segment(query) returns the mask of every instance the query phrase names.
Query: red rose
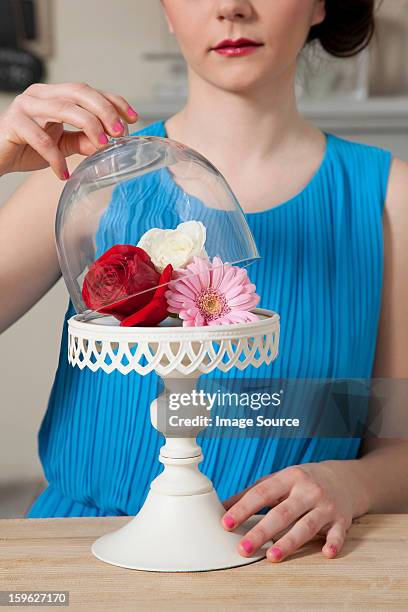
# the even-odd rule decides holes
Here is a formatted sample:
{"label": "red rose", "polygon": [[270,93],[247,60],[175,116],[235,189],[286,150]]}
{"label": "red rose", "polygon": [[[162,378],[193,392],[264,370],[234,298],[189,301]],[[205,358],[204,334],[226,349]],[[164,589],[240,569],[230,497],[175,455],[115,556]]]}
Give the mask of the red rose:
{"label": "red rose", "polygon": [[[158,285],[150,302],[133,314],[121,321],[121,326],[155,326],[168,316],[168,305],[165,297],[165,293],[168,289],[167,285],[171,279],[173,270],[172,265],[169,263],[163,271],[160,277]],[[152,291],[148,291],[149,295],[151,295]]]}
{"label": "red rose", "polygon": [[[130,245],[115,245],[94,262],[86,274],[82,290],[82,296],[86,305],[91,309],[106,314],[110,314],[123,321],[140,312],[151,304],[155,303],[156,317],[150,308],[146,321],[141,314],[138,320],[138,325],[156,325],[167,316],[167,303],[164,296],[164,291],[160,292],[158,286],[169,281],[171,277],[172,267],[168,266],[161,275],[156,270],[149,256],[143,249]],[[123,325],[134,325],[135,323],[123,323]],[[152,319],[156,323],[150,323]]]}

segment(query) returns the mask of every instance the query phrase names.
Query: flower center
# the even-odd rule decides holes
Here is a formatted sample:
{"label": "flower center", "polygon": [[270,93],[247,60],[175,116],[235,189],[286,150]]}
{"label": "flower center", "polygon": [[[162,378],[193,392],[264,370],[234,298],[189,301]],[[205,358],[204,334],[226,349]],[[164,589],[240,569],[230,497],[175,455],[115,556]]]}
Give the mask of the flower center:
{"label": "flower center", "polygon": [[230,311],[227,301],[224,295],[218,291],[211,288],[209,288],[202,291],[196,299],[196,303],[202,315],[208,320],[212,320],[224,315]]}

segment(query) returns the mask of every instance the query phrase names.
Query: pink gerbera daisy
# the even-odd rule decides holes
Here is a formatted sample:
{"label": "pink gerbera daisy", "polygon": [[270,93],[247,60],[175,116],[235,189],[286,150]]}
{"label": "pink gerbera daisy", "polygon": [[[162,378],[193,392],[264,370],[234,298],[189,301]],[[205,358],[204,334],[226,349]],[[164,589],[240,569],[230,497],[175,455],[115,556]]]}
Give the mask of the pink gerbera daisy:
{"label": "pink gerbera daisy", "polygon": [[260,297],[255,293],[256,287],[250,281],[245,269],[223,263],[221,259],[215,256],[212,261],[195,256],[193,260],[186,268],[175,271],[172,279],[165,294],[167,300],[169,312],[177,314],[183,321],[183,326],[199,326],[229,324],[255,321],[259,318],[250,311],[258,304]]}

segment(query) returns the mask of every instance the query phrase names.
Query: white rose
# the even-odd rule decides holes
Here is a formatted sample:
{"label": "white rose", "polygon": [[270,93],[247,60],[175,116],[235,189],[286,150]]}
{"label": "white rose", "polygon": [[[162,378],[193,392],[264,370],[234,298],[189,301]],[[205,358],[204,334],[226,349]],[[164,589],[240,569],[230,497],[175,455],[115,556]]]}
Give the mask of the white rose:
{"label": "white rose", "polygon": [[148,253],[154,265],[159,272],[162,272],[169,263],[175,268],[183,268],[192,261],[194,256],[209,258],[204,247],[206,239],[206,229],[203,223],[198,221],[188,221],[178,225],[176,229],[172,230],[166,230],[154,228],[146,232],[136,245]]}

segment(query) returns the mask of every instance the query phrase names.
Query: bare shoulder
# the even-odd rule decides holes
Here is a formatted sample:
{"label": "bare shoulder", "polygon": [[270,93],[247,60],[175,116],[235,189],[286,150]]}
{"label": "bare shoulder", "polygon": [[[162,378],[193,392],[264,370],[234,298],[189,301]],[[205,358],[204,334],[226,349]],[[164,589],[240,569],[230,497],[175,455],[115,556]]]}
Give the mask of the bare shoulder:
{"label": "bare shoulder", "polygon": [[404,181],[408,186],[408,162],[394,157],[392,162],[390,179],[391,183],[398,181]]}
{"label": "bare shoulder", "polygon": [[407,240],[408,230],[408,163],[394,157],[391,166],[383,218],[383,229],[386,263],[390,264],[392,259],[392,265],[395,274],[399,268],[405,276],[406,267],[405,263],[408,252],[408,244]]}
{"label": "bare shoulder", "polygon": [[386,202],[386,211],[390,216],[403,222],[404,218],[408,224],[408,162],[395,158],[394,158],[391,166],[387,193]]}

